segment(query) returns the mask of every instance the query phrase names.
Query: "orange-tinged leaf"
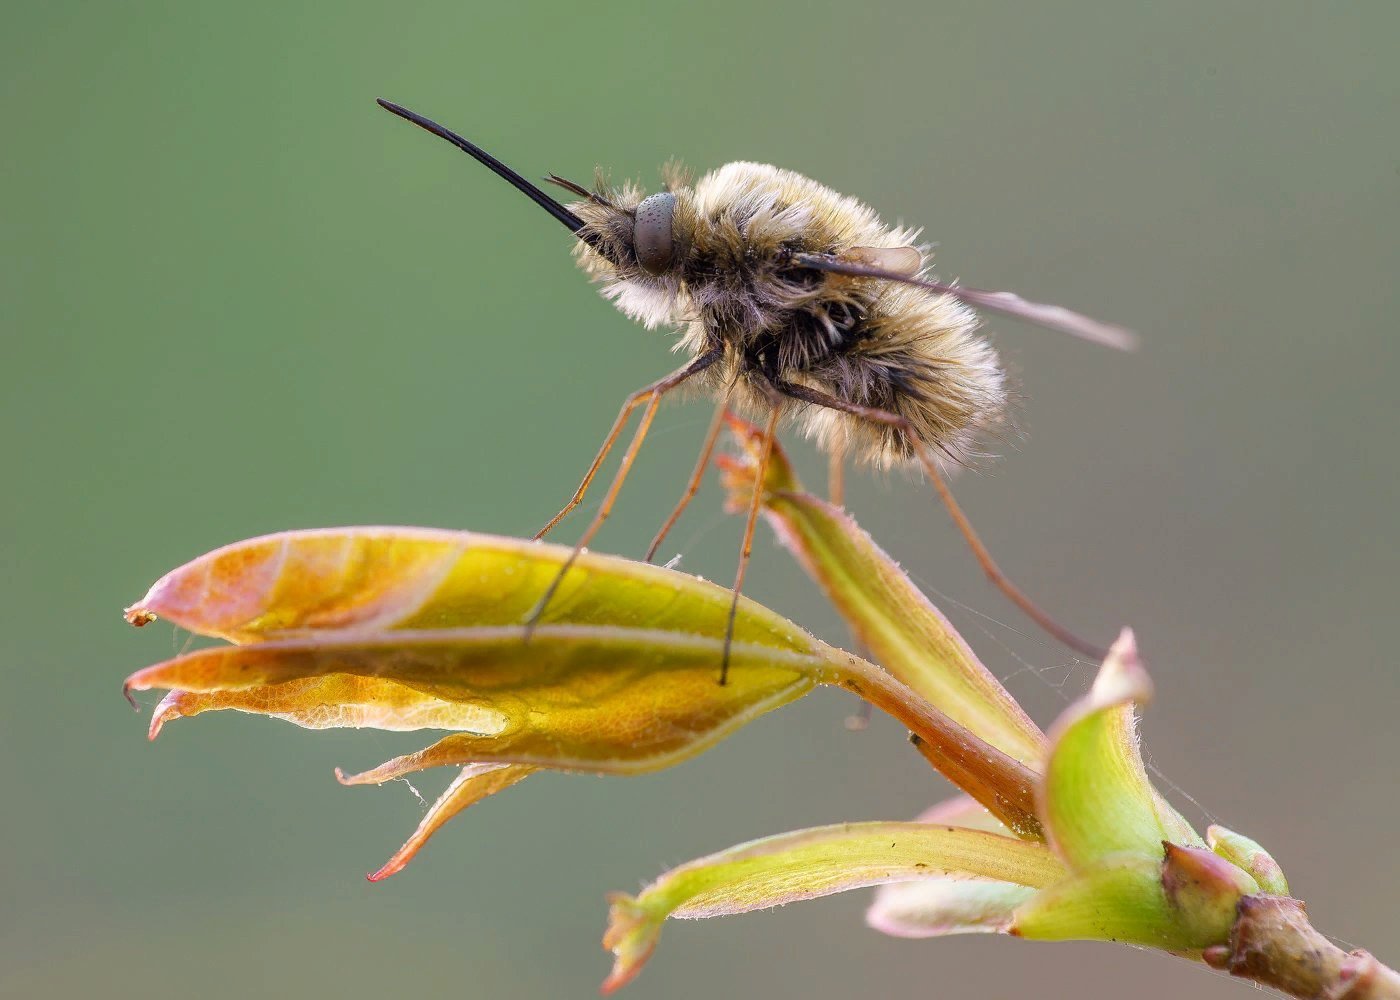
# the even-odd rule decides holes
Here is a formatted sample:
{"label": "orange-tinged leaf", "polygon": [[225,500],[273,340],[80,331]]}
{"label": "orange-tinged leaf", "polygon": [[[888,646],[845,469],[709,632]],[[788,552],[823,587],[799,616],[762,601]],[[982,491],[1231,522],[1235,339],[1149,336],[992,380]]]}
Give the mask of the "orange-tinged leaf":
{"label": "orange-tinged leaf", "polygon": [[[1045,736],[939,612],[892,559],[844,511],[804,491],[781,448],[774,446],[765,481],[764,513],[780,539],[822,589],[876,661],[946,715],[993,746],[1031,767],[1039,767],[1046,749]],[[732,417],[731,430],[746,452],[743,459],[728,456],[721,462],[732,504],[747,508],[757,467],[760,432],[751,425]]]}
{"label": "orange-tinged leaf", "polygon": [[[382,632],[391,630],[522,624],[571,551],[569,547],[468,532],[404,527],[355,527],[284,532],[235,543],[201,556],[163,576],[126,614],[132,624],[144,624],[158,616],[196,633],[243,644],[324,631]],[[585,552],[580,555],[543,615],[542,623],[602,624],[721,635],[729,612],[731,591],[697,578],[631,560]],[[787,620],[750,600],[741,599],[735,625],[735,639],[797,650],[810,650],[810,637]]]}
{"label": "orange-tinged leaf", "polygon": [[1052,885],[1066,874],[1062,864],[1045,845],[981,831],[920,823],[864,822],[813,828],[754,841],[693,861],[664,874],[635,897],[614,895],[604,946],[616,954],[614,968],[602,987],[608,993],[633,979],[651,953],[665,918],[696,919],[751,911],[867,886],[932,877],[957,876],[1034,887]]}
{"label": "orange-tinged leaf", "polygon": [[746,722],[811,690],[825,662],[812,655],[742,642],[733,646],[727,685],[717,683],[723,639],[669,632],[589,626],[541,626],[527,644],[518,628],[407,630],[368,636],[333,635],[202,649],[137,672],[127,681],[131,689],[166,688],[195,692],[254,691],[267,687],[341,675],[391,681],[442,701],[474,706],[504,720],[497,732],[459,734],[442,742],[454,752],[433,756],[424,766],[491,761],[610,772],[635,772],[660,768],[701,751]]}
{"label": "orange-tinged leaf", "polygon": [[428,810],[412,835],[379,870],[367,876],[370,882],[380,881],[402,870],[424,845],[444,824],[464,810],[482,799],[517,783],[538,769],[532,766],[487,763],[467,765]]}
{"label": "orange-tinged leaf", "polygon": [[499,763],[603,773],[636,773],[664,767],[699,753],[747,722],[825,682],[852,690],[908,725],[923,756],[1023,838],[1042,837],[1034,806],[1035,772],[949,718],[880,668],[821,643],[787,620],[749,601],[740,601],[727,685],[718,684],[731,592],[694,577],[621,559],[584,554],[532,637],[520,625],[569,550],[489,536],[398,528],[364,528],[285,533],[225,547],[168,574],[128,614],[138,624],[160,614],[196,631],[224,636],[240,644],[190,653],[132,674],[128,689],[166,688],[172,692],[158,710],[152,731],[173,717],[226,708],[270,714],[306,726],[436,727],[457,731],[426,748],[345,780],[349,783],[378,782],[427,767]]}
{"label": "orange-tinged leaf", "polygon": [[208,690],[171,690],[153,712],[149,736],[154,739],[165,723],[177,718],[189,717],[209,711],[230,709],[282,719],[309,729],[342,728],[373,728],[392,731],[416,730],[425,728],[493,733],[502,730],[505,720],[500,713],[483,706],[437,698],[398,682],[376,677],[330,674],[250,687]]}

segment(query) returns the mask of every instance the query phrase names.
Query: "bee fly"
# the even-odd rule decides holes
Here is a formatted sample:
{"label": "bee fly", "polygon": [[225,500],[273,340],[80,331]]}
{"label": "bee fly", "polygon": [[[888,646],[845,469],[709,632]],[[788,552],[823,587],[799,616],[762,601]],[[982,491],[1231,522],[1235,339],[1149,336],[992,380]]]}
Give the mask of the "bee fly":
{"label": "bee fly", "polygon": [[[577,263],[621,311],[649,327],[676,326],[689,363],[630,394],[570,501],[535,537],[542,537],[580,503],[634,410],[642,408],[641,420],[598,511],[529,618],[527,629],[537,623],[578,553],[605,522],[664,396],[685,382],[701,386],[719,401],[687,489],[645,554],[649,561],[698,488],[729,406],[761,414],[764,437],[756,481],[762,483],[779,420],[792,415],[831,457],[834,473],[847,453],[879,467],[916,465],[923,469],[989,578],[1034,621],[1068,647],[1098,660],[1104,651],[1057,624],[1003,574],[953,498],[939,462],[962,463],[976,438],[1003,418],[1007,392],[998,354],[979,332],[974,308],[997,311],[1109,346],[1129,348],[1133,334],[1064,309],[1028,301],[1013,294],[952,286],[930,279],[917,231],[884,226],[870,207],[792,171],[752,162],[731,162],[693,182],[679,167],[666,167],[664,190],[647,195],[631,184],[610,189],[599,176],[592,190],[551,174],[547,179],[578,198],[566,206],[468,140],[400,106],[381,100],[380,106],[458,147],[502,177],[575,234]],[[736,605],[750,555],[762,490],[756,489],[746,523],[726,636],[720,683],[726,678]]]}

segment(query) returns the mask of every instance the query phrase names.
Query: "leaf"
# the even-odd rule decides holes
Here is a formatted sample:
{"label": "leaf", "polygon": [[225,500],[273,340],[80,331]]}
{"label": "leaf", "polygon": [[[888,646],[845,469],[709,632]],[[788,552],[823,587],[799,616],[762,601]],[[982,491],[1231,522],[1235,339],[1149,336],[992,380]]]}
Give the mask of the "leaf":
{"label": "leaf", "polygon": [[1090,692],[1068,709],[1051,731],[1051,748],[1040,793],[1040,814],[1052,844],[1074,870],[1090,869],[1109,856],[1136,855],[1159,863],[1163,841],[1197,846],[1203,842],[1155,790],[1149,780],[1139,752],[1134,706],[1151,698],[1151,683],[1140,661],[1131,631],[1125,629],[1108,654]]}
{"label": "leaf", "polygon": [[1218,855],[1228,860],[1255,878],[1264,892],[1281,896],[1290,896],[1290,890],[1282,869],[1271,855],[1258,842],[1219,825],[1211,825],[1207,830],[1206,838],[1208,846]]}
{"label": "leaf", "polygon": [[[769,461],[763,511],[780,539],[824,592],[877,662],[949,717],[991,745],[1030,767],[1039,767],[1046,750],[1046,737],[904,572],[844,511],[804,491],[782,449],[775,444]],[[730,417],[730,429],[745,451],[745,458],[726,456],[721,460],[731,505],[746,508],[752,495],[762,433],[751,424]]]}
{"label": "leaf", "polygon": [[[200,557],[163,576],[125,615],[134,624],[144,624],[159,616],[195,633],[245,643],[332,631],[372,632],[522,624],[571,552],[569,547],[467,532],[404,527],[353,527],[282,532],[231,544]],[[730,609],[731,591],[698,578],[622,558],[583,552],[562,582],[540,623],[602,624],[714,635],[722,634]],[[735,640],[808,652],[814,641],[802,629],[754,602],[741,598],[735,625]]]}
{"label": "leaf", "polygon": [[280,533],[226,546],[167,573],[126,615],[136,625],[162,617],[198,633],[222,637],[243,645],[201,650],[137,672],[128,681],[129,689],[169,688],[151,721],[152,738],[172,719],[225,709],[265,714],[309,728],[445,729],[456,733],[421,752],[342,781],[364,784],[440,763],[467,766],[375,879],[399,870],[444,823],[474,802],[544,766],[615,774],[652,770],[699,753],[743,724],[834,677],[824,659],[834,652],[785,619],[746,599],[739,602],[729,684],[717,683],[731,591],[686,575],[618,558],[581,553],[528,644],[521,626],[571,549],[471,533],[405,528],[347,528]]}
{"label": "leaf", "polygon": [[866,912],[866,923],[873,929],[894,937],[920,939],[970,933],[1005,933],[1010,925],[1015,911],[1035,894],[1037,890],[1000,881],[971,881],[937,877],[926,881],[898,883],[880,887],[876,903]]}
{"label": "leaf", "polygon": [[[1005,931],[1016,908],[1028,900],[1037,890],[1008,882],[950,877],[931,877],[912,881],[880,885],[866,914],[866,923],[875,930],[900,938],[925,938],[963,933],[989,933]],[[950,825],[1006,835],[1010,832],[984,808],[969,797],[959,796],[928,809],[916,819],[917,823]]]}
{"label": "leaf", "polygon": [[1238,905],[1243,896],[1257,894],[1261,889],[1255,879],[1225,858],[1204,847],[1184,846],[1165,842],[1161,881],[1168,901],[1174,909],[1177,923],[1184,933],[1200,943],[1196,947],[1226,943],[1236,918]]}
{"label": "leaf", "polygon": [[[517,783],[535,772],[537,768],[525,765],[493,764],[473,764],[465,767],[429,809],[412,835],[379,870],[367,876],[370,882],[380,881],[402,870],[424,845],[443,825],[462,811],[482,799]],[[337,771],[337,778],[348,784],[341,774]]]}
{"label": "leaf", "polygon": [[1015,912],[1010,934],[1041,940],[1106,940],[1176,951],[1195,951],[1227,941],[1239,899],[1259,889],[1248,875],[1204,849],[1167,845],[1165,862],[1160,851],[1156,859],[1129,853],[1108,857],[1032,897]]}
{"label": "leaf", "polygon": [[428,728],[492,733],[500,731],[506,722],[500,713],[483,706],[437,698],[400,683],[376,677],[329,674],[245,688],[205,690],[171,690],[153,712],[149,735],[154,740],[166,722],[211,711],[230,709],[282,719],[308,729],[343,728],[373,728],[398,732]]}
{"label": "leaf", "polygon": [[1039,893],[1016,911],[1010,934],[1037,940],[1105,940],[1168,949],[1184,949],[1202,946],[1180,934],[1175,924],[1174,913],[1161,883],[1161,860],[1127,854],[1084,869],[1058,884]]}
{"label": "leaf", "polygon": [[[408,630],[365,636],[338,634],[202,649],[137,672],[127,680],[130,689],[170,688],[186,692],[242,692],[246,705],[293,690],[307,680],[342,676],[392,682],[439,701],[472,708],[502,722],[492,731],[463,733],[447,738],[455,752],[421,766],[491,761],[631,774],[667,766],[700,752],[750,720],[809,691],[824,662],[814,655],[743,643],[733,645],[728,684],[718,684],[722,639],[661,631],[572,625],[540,627],[527,644],[518,628]],[[319,707],[282,703],[278,714],[293,718]]]}
{"label": "leaf", "polygon": [[349,783],[379,782],[429,767],[497,763],[624,775],[658,769],[697,754],[751,720],[825,682],[852,690],[910,726],[921,754],[1022,837],[1041,837],[1034,801],[1035,772],[954,722],[884,671],[817,641],[792,623],[750,601],[740,601],[727,685],[717,683],[731,598],[726,589],[673,571],[608,557],[583,555],[545,619],[529,638],[520,624],[562,564],[567,549],[467,533],[398,528],[356,528],[283,533],[225,547],[167,574],[127,615],[138,624],[162,615],[193,630],[226,637],[242,645],[200,650],[137,672],[128,679],[129,690],[170,689],[152,722],[152,734],[170,719],[223,708],[265,713],[308,727],[373,726],[389,729],[438,728],[456,731],[424,749],[343,780]]}
{"label": "leaf", "polygon": [[960,876],[1037,887],[1053,884],[1066,874],[1060,861],[1043,845],[976,830],[918,823],[868,822],[814,828],[754,841],[693,861],[667,872],[635,897],[614,895],[604,945],[616,955],[614,967],[602,988],[609,993],[634,978],[654,948],[662,924],[667,918],[694,919],[741,913],[872,885],[930,877]]}
{"label": "leaf", "polygon": [[[784,618],[742,599],[736,620],[736,656],[757,663],[772,649],[774,672],[751,674],[723,687],[716,682],[731,591],[681,573],[617,558],[582,554],[530,644],[520,626],[570,550],[491,536],[408,528],[346,528],[282,533],[226,546],[165,575],[127,614],[137,624],[163,616],[195,631],[226,637],[244,645],[191,654],[132,675],[130,688],[173,688],[152,722],[153,734],[169,719],[222,708],[261,712],[306,726],[434,727],[465,732],[358,777],[366,782],[431,766],[503,760],[617,773],[654,769],[697,753],[758,714],[799,695],[818,682],[842,685],[904,721],[919,738],[920,752],[1023,836],[1039,837],[1031,771],[955,723],[876,667],[824,645]],[[484,689],[480,678],[463,687],[464,671],[482,671],[499,690]],[[562,631],[574,626],[586,629],[566,640]],[[671,657],[680,670],[660,666]]]}

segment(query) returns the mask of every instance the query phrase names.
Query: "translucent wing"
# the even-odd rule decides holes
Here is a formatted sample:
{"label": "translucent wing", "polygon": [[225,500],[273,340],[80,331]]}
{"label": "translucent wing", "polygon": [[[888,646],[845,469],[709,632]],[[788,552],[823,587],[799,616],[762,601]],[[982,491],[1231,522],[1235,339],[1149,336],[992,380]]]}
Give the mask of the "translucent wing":
{"label": "translucent wing", "polygon": [[1123,327],[1098,321],[1063,307],[1030,301],[1014,293],[967,288],[915,277],[896,268],[867,263],[859,257],[809,253],[794,253],[790,259],[797,266],[858,277],[866,277],[900,282],[954,297],[976,308],[996,311],[1093,342],[1123,350],[1135,349],[1138,341],[1136,334]]}
{"label": "translucent wing", "polygon": [[856,246],[842,254],[841,258],[861,265],[910,277],[917,275],[923,266],[923,255],[916,247],[908,246],[891,248]]}

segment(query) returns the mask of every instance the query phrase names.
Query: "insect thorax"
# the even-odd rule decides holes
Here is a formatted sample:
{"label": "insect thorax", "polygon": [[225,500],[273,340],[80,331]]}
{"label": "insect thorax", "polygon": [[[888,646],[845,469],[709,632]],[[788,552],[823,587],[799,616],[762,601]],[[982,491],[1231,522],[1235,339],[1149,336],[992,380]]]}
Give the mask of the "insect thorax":
{"label": "insect thorax", "polygon": [[[711,382],[754,371],[772,380],[801,381],[845,400],[905,415],[928,441],[954,456],[965,453],[974,434],[999,418],[1005,394],[996,354],[976,330],[975,316],[958,302],[911,288],[794,267],[789,258],[795,252],[838,254],[855,247],[904,247],[916,242],[917,232],[884,226],[869,207],[796,173],[761,164],[737,162],[705,175],[693,187],[675,186],[674,226],[679,249],[674,268],[663,275],[646,274],[631,255],[629,222],[643,194],[633,186],[602,192],[610,207],[584,202],[569,206],[601,237],[600,250],[579,244],[579,263],[622,311],[650,328],[672,326],[681,329],[679,348],[695,356],[719,346],[727,348],[727,363],[712,372]],[[808,407],[807,430],[829,444],[838,441],[881,465],[909,460],[908,446],[891,429]],[[758,403],[761,386],[754,384],[744,395]]]}
{"label": "insect thorax", "polygon": [[631,186],[603,193],[614,211],[587,202],[570,206],[606,239],[602,253],[586,248],[580,251],[581,263],[620,309],[649,326],[685,326],[685,347],[699,351],[723,342],[749,358],[766,358],[766,366],[789,371],[850,344],[878,295],[879,289],[786,265],[789,255],[799,251],[836,252],[854,245],[899,246],[911,243],[916,233],[884,227],[870,208],[796,173],[761,164],[737,162],[706,175],[693,187],[675,186],[675,228],[679,247],[674,271],[660,276],[647,273],[637,265],[629,239],[627,213],[635,213],[642,193]]}

